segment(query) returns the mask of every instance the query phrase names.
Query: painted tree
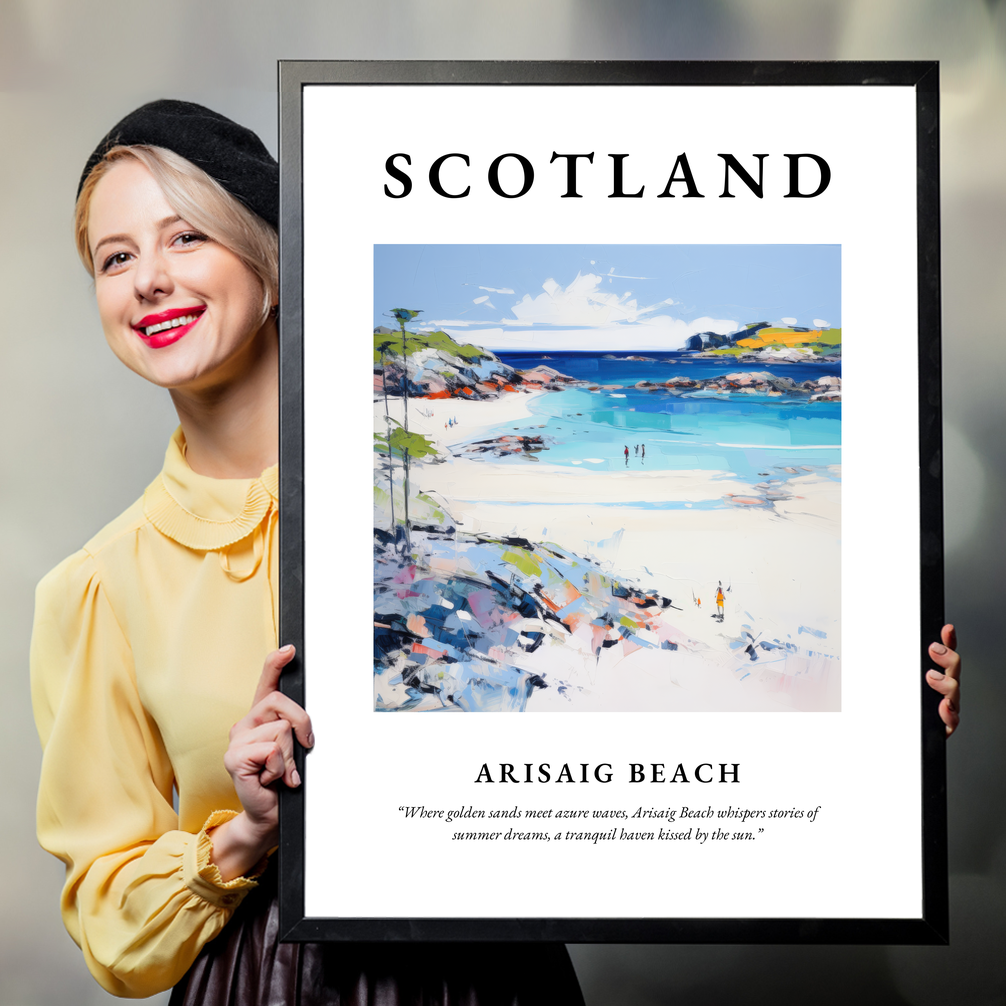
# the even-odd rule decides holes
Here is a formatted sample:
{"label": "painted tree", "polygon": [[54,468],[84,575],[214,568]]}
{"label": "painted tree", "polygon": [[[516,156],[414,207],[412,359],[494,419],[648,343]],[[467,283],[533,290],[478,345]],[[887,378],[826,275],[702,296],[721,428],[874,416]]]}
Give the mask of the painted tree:
{"label": "painted tree", "polygon": [[[402,388],[404,431],[407,437],[409,431],[408,414],[408,348],[407,341],[410,334],[405,327],[406,323],[414,319],[421,313],[422,309],[416,310],[400,308],[392,308],[391,315],[399,322],[402,350]],[[406,442],[402,457],[404,473],[405,540],[407,551],[411,550],[410,538],[409,501],[409,488],[410,456],[409,447]]]}
{"label": "painted tree", "polygon": [[[381,368],[382,386],[385,407],[386,439],[389,442],[392,435],[392,421],[389,408],[386,368],[386,356],[395,342],[395,337],[393,333],[381,333],[375,332],[375,354],[379,359]],[[391,510],[391,531],[394,536],[396,527],[394,509],[394,465],[393,456],[388,454],[389,491]]]}
{"label": "painted tree", "polygon": [[[434,441],[422,434],[408,431],[394,419],[389,419],[388,436],[384,439],[378,434],[374,434],[374,448],[378,453],[388,456],[390,465],[392,459],[397,457],[402,460],[405,473],[404,485],[405,511],[405,546],[407,551],[411,551],[411,541],[408,511],[408,500],[410,491],[407,459],[411,457],[417,460],[438,455]],[[394,486],[392,477],[391,490],[393,500]],[[395,528],[392,509],[392,531]]]}

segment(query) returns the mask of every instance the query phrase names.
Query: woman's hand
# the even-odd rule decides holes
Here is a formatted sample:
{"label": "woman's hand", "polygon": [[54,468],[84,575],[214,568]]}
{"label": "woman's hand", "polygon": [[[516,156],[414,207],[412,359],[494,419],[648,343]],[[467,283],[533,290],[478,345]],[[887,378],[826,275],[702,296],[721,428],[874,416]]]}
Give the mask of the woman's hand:
{"label": "woman's hand", "polygon": [[310,718],[303,708],[278,690],[278,682],[283,669],[296,654],[293,645],[269,653],[249,713],[232,727],[224,764],[230,774],[243,809],[242,813],[209,833],[213,848],[211,857],[225,881],[244,874],[254,867],[278,840],[278,791],[273,784],[282,779],[286,786],[297,788],[301,781],[294,762],[293,735],[306,747],[313,747],[314,741]]}
{"label": "woman's hand", "polygon": [[950,736],[959,724],[961,659],[957,651],[957,640],[954,626],[949,624],[944,626],[941,632],[941,643],[930,644],[929,651],[930,658],[941,667],[943,671],[932,669],[927,672],[927,683],[944,697],[939,706],[939,714],[946,727],[946,736]]}

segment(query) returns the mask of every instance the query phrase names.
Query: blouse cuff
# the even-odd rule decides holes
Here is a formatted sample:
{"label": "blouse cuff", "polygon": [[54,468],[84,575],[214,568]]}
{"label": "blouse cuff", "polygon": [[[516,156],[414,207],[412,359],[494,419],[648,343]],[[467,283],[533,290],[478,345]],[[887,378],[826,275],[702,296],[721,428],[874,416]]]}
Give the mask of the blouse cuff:
{"label": "blouse cuff", "polygon": [[243,900],[248,891],[258,886],[256,880],[264,871],[269,863],[266,855],[247,875],[224,881],[218,867],[211,860],[213,846],[208,831],[236,817],[239,812],[232,810],[221,810],[212,812],[193,842],[186,843],[183,859],[183,877],[187,887],[201,898],[220,908],[233,910]]}

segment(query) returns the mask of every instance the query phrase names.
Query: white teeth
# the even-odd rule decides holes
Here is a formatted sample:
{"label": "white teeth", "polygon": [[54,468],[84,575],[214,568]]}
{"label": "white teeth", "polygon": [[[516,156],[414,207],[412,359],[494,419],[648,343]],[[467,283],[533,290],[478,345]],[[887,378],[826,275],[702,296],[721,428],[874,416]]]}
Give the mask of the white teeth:
{"label": "white teeth", "polygon": [[146,328],[143,331],[146,338],[162,331],[182,326],[190,323],[196,320],[199,314],[191,314],[172,319]]}

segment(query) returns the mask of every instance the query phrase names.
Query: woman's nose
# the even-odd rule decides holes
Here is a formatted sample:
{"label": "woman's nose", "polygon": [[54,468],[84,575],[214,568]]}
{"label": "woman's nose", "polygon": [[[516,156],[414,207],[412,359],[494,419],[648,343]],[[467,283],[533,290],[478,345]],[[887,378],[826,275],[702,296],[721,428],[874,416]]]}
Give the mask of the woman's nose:
{"label": "woman's nose", "polygon": [[168,263],[165,256],[158,249],[139,256],[134,273],[134,288],[137,299],[141,301],[155,301],[173,292],[173,284]]}

